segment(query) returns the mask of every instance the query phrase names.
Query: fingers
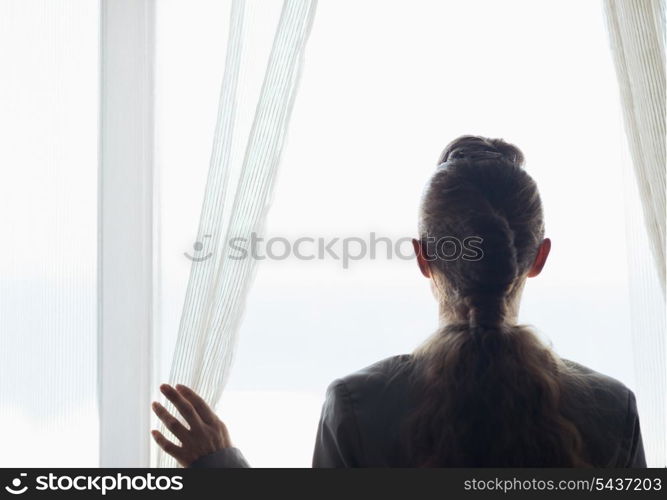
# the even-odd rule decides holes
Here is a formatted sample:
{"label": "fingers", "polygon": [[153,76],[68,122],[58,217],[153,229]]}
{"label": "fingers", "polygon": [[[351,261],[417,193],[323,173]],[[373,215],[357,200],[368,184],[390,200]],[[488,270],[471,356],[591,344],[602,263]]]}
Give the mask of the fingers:
{"label": "fingers", "polygon": [[191,428],[200,424],[201,422],[199,416],[190,402],[186,399],[174,388],[167,384],[162,384],[160,389],[167,399],[172,402],[179,412],[189,424]]}
{"label": "fingers", "polygon": [[166,438],[158,430],[153,430],[151,433],[153,437],[156,442],[165,452],[173,457],[180,462],[183,462],[182,451],[184,450]]}
{"label": "fingers", "polygon": [[181,395],[188,400],[188,401],[194,408],[202,420],[207,423],[212,423],[217,420],[217,416],[203,398],[201,398],[198,394],[188,387],[179,383],[176,388]]}
{"label": "fingers", "polygon": [[153,402],[152,406],[155,413],[164,424],[180,441],[180,447],[164,437],[157,429],[152,431],[153,437],[158,445],[168,454],[175,458],[182,465],[186,467],[196,459],[222,449],[232,446],[228,431],[224,423],[220,421],[208,404],[197,394],[192,389],[180,384],[175,388],[167,384],[163,384],[159,388],[164,395],[176,408],[184,418],[189,426],[184,425],[178,418],[158,402]]}
{"label": "fingers", "polygon": [[154,412],[170,431],[182,442],[184,442],[189,431],[181,422],[177,419],[163,406],[157,402],[153,402],[152,407]]}

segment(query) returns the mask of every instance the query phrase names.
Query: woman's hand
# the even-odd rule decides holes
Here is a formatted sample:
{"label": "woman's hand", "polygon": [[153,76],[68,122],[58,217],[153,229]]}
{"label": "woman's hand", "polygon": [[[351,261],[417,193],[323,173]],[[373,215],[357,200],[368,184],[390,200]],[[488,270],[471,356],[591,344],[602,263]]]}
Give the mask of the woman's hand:
{"label": "woman's hand", "polygon": [[179,384],[175,388],[167,384],[162,384],[160,389],[167,399],[173,403],[188,424],[188,428],[172,415],[159,402],[153,402],[152,407],[154,412],[165,425],[181,442],[181,447],[168,440],[163,434],[156,430],[152,430],[152,436],[160,447],[167,453],[176,459],[183,467],[187,467],[199,458],[222,449],[232,446],[228,431],[225,425],[216,415],[207,403],[190,388]]}

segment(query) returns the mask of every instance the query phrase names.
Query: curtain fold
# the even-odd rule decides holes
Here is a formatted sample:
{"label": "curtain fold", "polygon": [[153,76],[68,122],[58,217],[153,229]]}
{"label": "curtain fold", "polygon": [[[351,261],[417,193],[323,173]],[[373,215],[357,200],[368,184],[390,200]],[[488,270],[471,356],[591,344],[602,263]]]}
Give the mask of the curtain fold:
{"label": "curtain fold", "polygon": [[[631,166],[637,190],[631,185],[628,189],[626,204],[628,224],[628,253],[632,335],[636,390],[648,465],[663,467],[667,465],[667,333],[665,329],[665,117],[665,0],[604,0],[604,8],[614,64],[617,76]],[[651,256],[644,255],[649,247]]]}
{"label": "curtain fold", "polygon": [[645,226],[651,243],[651,249],[663,292],[665,292],[665,121],[665,0],[605,0],[604,4],[613,57],[619,85],[626,134],[632,158],[632,163],[641,196]]}
{"label": "curtain fold", "polygon": [[[234,256],[243,248],[249,251],[251,234],[262,232],[296,94],[306,46],[316,9],[317,0],[284,0],[272,45],[237,181],[229,187],[233,158],[231,151],[235,138],[236,111],[239,95],[239,73],[243,71],[242,58],[245,39],[244,26],[245,0],[232,0],[229,36],[212,153],[199,224],[197,241],[207,241],[214,258],[192,263],[170,375],[170,383],[182,383],[191,387],[213,406],[217,403],[225,386],[232,361],[246,296],[253,276],[256,262],[250,257],[239,259],[231,255],[229,241],[235,241]],[[160,450],[158,457],[158,466],[173,466],[175,462]],[[234,203],[225,203],[231,194]],[[228,214],[222,211],[232,206]]]}

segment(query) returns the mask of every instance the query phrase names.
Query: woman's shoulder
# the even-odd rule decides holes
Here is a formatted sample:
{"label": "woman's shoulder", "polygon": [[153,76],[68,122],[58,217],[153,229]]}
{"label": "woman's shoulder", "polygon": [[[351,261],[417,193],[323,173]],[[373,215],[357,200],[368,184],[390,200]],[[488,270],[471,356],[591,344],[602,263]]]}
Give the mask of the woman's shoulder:
{"label": "woman's shoulder", "polygon": [[320,426],[319,442],[324,443],[328,438],[336,441],[334,448],[348,450],[347,463],[380,466],[391,466],[399,462],[400,455],[397,451],[400,447],[399,438],[401,431],[401,425],[408,410],[409,378],[412,355],[399,355],[383,359],[349,374],[336,379],[329,385],[323,407]]}
{"label": "woman's shoulder", "polygon": [[579,363],[565,359],[562,360],[567,369],[567,374],[572,382],[573,387],[579,387],[583,390],[592,391],[595,395],[627,401],[629,397],[634,397],[633,392],[622,382],[615,378],[592,369]]}
{"label": "woman's shoulder", "polygon": [[566,396],[571,403],[573,408],[579,408],[580,412],[606,419],[610,425],[614,423],[618,426],[622,426],[628,418],[633,418],[636,414],[636,400],[633,391],[622,382],[608,375],[601,373],[579,363],[563,359],[566,369]]}
{"label": "woman's shoulder", "polygon": [[568,389],[566,397],[569,402],[569,415],[576,423],[582,435],[590,456],[591,463],[601,466],[627,467],[625,466],[644,467],[645,461],[635,396],[632,390],[619,380],[572,361],[564,360],[569,376]]}
{"label": "woman's shoulder", "polygon": [[369,406],[375,408],[383,407],[396,399],[402,399],[408,390],[409,378],[412,365],[412,354],[401,354],[383,359],[349,374],[338,378],[332,382],[327,389],[327,398],[337,397],[349,400],[358,409]]}
{"label": "woman's shoulder", "polygon": [[[412,354],[402,354],[386,358],[336,379],[330,384],[329,389],[338,389],[348,393],[377,393],[381,390],[394,386],[402,387],[408,382],[411,371],[414,366]],[[625,384],[617,379],[602,373],[582,364],[566,359],[562,359],[569,385],[575,393],[581,394],[586,397],[594,396],[595,398],[627,404],[629,399],[634,399],[634,394]]]}
{"label": "woman's shoulder", "polygon": [[405,381],[410,371],[412,356],[411,354],[402,354],[389,357],[381,360],[334,380],[329,387],[342,387],[348,391],[357,392],[371,390],[375,390],[383,386],[387,386],[393,383]]}

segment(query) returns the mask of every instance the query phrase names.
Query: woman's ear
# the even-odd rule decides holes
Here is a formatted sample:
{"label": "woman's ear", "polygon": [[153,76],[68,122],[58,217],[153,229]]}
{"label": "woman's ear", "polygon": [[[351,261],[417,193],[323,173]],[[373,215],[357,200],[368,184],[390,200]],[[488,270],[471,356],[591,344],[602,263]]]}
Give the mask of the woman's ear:
{"label": "woman's ear", "polygon": [[534,277],[540,274],[545,264],[551,249],[551,242],[549,238],[545,238],[541,244],[539,248],[534,262],[532,266],[527,275],[529,277]]}
{"label": "woman's ear", "polygon": [[425,256],[424,249],[421,241],[416,239],[412,239],[413,246],[416,256],[418,265],[420,270],[424,277],[431,278],[431,274],[429,264]]}

